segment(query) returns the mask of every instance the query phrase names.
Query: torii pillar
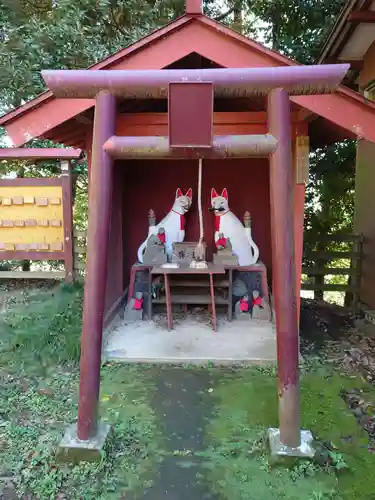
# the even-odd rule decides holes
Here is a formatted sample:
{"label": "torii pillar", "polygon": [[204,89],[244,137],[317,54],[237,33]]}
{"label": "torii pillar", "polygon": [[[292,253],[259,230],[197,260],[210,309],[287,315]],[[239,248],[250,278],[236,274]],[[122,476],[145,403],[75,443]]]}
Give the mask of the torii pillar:
{"label": "torii pillar", "polygon": [[314,457],[314,451],[312,444],[313,437],[310,431],[304,430],[300,431],[299,376],[299,330],[298,323],[294,245],[294,217],[293,213],[294,193],[294,185],[292,163],[292,147],[290,102],[288,92],[279,87],[268,93],[268,119],[269,131],[275,138],[278,144],[276,149],[270,156],[270,186],[273,294],[275,305],[276,315],[278,375],[279,417],[279,429],[269,429],[269,441],[272,455],[280,455]]}

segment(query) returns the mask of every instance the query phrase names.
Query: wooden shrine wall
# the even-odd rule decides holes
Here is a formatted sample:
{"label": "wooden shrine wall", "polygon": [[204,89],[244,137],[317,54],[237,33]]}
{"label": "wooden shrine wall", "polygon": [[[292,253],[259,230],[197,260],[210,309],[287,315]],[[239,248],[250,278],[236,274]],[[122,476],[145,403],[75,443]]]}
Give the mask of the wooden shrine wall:
{"label": "wooden shrine wall", "polygon": [[[148,228],[148,209],[154,208],[158,223],[172,207],[176,190],[179,186],[184,192],[189,188],[193,188],[193,200],[192,207],[186,217],[186,241],[199,241],[199,226],[197,205],[198,175],[198,162],[193,160],[174,161],[170,160],[162,160],[117,162],[115,169],[121,169],[123,173],[123,226],[124,230],[125,272],[137,261],[137,251],[139,246],[147,236]],[[203,165],[203,174],[202,197],[205,238],[208,244],[208,258],[211,259],[213,250],[214,215],[208,211],[210,204],[210,190],[214,187],[219,193],[225,186],[228,190],[230,208],[241,221],[245,211],[249,210],[252,217],[252,237],[259,247],[261,260],[271,269],[270,207],[269,200],[269,168],[267,159],[232,159],[230,160],[204,160]]]}

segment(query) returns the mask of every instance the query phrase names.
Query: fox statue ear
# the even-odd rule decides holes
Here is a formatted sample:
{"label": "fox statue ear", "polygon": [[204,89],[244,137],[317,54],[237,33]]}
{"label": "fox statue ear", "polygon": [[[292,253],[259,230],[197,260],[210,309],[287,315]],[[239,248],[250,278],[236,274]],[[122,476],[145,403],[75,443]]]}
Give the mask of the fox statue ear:
{"label": "fox statue ear", "polygon": [[177,188],[176,193],[176,198],[183,196],[182,192],[180,188]]}
{"label": "fox statue ear", "polygon": [[193,198],[192,197],[192,188],[189,188],[185,195],[187,197]]}
{"label": "fox statue ear", "polygon": [[213,187],[211,190],[211,199],[218,197],[218,195],[215,189]]}
{"label": "fox statue ear", "polygon": [[221,195],[223,197],[227,200],[228,200],[228,193],[226,188],[224,188]]}

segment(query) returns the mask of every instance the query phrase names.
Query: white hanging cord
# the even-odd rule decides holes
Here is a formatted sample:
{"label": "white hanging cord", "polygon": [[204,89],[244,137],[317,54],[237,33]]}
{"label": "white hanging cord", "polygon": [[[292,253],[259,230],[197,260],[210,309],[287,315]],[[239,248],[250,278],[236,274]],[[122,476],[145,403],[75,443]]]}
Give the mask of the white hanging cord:
{"label": "white hanging cord", "polygon": [[199,219],[200,231],[199,244],[202,244],[204,236],[203,216],[202,209],[202,158],[200,158],[199,161],[198,185],[198,203]]}
{"label": "white hanging cord", "polygon": [[195,249],[195,256],[199,261],[204,261],[205,251],[203,242],[204,234],[203,218],[202,207],[202,160],[200,157],[199,161],[198,182],[198,204],[199,222],[200,232],[199,241]]}

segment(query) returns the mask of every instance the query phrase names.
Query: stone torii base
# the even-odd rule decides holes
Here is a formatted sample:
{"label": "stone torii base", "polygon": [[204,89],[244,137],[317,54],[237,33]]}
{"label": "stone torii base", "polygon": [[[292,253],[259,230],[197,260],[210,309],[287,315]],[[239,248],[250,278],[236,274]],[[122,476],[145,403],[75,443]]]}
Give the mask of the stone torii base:
{"label": "stone torii base", "polygon": [[313,436],[310,430],[300,430],[300,445],[296,447],[287,446],[283,444],[280,438],[280,430],[277,428],[269,428],[268,431],[268,437],[270,452],[272,458],[284,457],[290,457],[313,458],[315,454],[315,450],[313,446]]}
{"label": "stone torii base", "polygon": [[105,444],[110,432],[110,425],[103,422],[99,422],[97,428],[96,434],[87,440],[80,440],[77,436],[77,423],[73,424],[67,428],[57,450],[56,458],[58,462],[77,463],[82,461],[95,462],[102,460]]}

